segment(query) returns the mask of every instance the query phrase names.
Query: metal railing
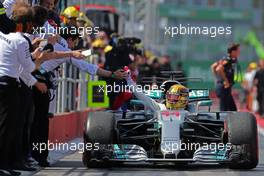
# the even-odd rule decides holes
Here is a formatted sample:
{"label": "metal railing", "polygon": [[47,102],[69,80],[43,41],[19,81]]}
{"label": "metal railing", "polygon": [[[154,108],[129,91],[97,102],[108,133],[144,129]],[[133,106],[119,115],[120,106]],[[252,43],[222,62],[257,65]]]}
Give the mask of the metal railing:
{"label": "metal railing", "polygon": [[[53,91],[51,91],[51,96],[53,96],[53,99],[50,104],[50,112],[53,113],[58,113],[75,111],[79,111],[87,107],[88,105],[87,99],[88,91],[87,86],[90,79],[96,79],[91,77],[88,73],[82,72],[76,67],[70,64],[66,63],[64,63],[58,71],[55,71],[57,85],[57,89]],[[96,64],[95,61],[96,60],[94,56],[90,56],[92,57],[89,57],[88,62]]]}

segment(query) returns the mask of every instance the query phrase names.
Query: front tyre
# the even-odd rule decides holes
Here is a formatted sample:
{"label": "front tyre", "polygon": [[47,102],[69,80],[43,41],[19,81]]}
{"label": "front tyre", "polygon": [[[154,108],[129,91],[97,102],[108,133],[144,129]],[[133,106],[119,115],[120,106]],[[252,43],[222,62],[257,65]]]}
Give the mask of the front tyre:
{"label": "front tyre", "polygon": [[229,153],[229,158],[231,161],[229,165],[229,168],[234,169],[252,169],[256,167],[258,163],[259,159],[258,140],[258,136],[256,119],[254,115],[250,113],[244,112],[231,112],[227,117],[225,122],[226,124],[225,126],[228,138],[228,142],[232,145],[230,150]]}
{"label": "front tyre", "polygon": [[83,159],[83,164],[88,167],[106,167],[109,159],[110,159],[112,154],[111,152],[115,137],[115,121],[113,113],[102,111],[99,111],[90,113],[85,124],[84,139],[84,144],[91,143],[93,144],[98,143],[99,145],[99,150],[90,150],[92,151],[84,150],[82,161]]}

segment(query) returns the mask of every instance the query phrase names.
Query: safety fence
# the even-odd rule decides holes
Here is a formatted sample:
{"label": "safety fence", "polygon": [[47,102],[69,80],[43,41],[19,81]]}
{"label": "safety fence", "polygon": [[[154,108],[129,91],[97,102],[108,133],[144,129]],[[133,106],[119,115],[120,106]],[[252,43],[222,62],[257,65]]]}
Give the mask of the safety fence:
{"label": "safety fence", "polygon": [[[52,89],[51,92],[51,97],[52,101],[50,103],[50,112],[53,113],[58,113],[75,111],[79,111],[84,109],[87,108],[88,104],[88,98],[87,100],[88,91],[87,87],[89,81],[97,79],[97,77],[92,77],[88,74],[84,72],[82,72],[76,67],[68,63],[64,63],[61,67],[61,68],[54,72],[55,77],[57,85],[57,89],[53,91]],[[96,60],[97,60],[95,55],[88,57],[87,62],[91,63],[96,64]]]}

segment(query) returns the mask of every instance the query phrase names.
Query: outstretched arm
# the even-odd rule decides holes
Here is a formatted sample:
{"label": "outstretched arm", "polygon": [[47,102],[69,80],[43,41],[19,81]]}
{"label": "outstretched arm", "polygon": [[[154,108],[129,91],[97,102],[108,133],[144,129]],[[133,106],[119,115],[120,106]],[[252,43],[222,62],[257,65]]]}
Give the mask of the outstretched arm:
{"label": "outstretched arm", "polygon": [[86,62],[88,61],[76,59],[71,57],[70,62],[81,70],[85,72],[87,72],[92,75],[96,75],[104,77],[111,77],[117,79],[125,79],[127,75],[128,74],[121,69],[117,70],[114,72],[109,71],[98,67],[99,66]]}
{"label": "outstretched arm", "polygon": [[151,98],[146,95],[141,91],[139,91],[137,90],[137,86],[135,82],[132,80],[130,74],[127,78],[127,83],[130,89],[136,97],[140,100],[144,102],[145,106],[149,107],[152,111],[156,111],[160,110],[159,104]]}

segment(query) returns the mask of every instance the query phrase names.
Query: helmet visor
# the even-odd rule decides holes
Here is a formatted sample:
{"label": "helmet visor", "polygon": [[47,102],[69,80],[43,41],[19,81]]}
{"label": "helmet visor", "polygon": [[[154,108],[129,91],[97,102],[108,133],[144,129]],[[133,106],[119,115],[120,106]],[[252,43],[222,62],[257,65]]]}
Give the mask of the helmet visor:
{"label": "helmet visor", "polygon": [[169,102],[175,102],[179,100],[180,99],[180,95],[178,94],[168,94],[167,93],[166,98]]}

